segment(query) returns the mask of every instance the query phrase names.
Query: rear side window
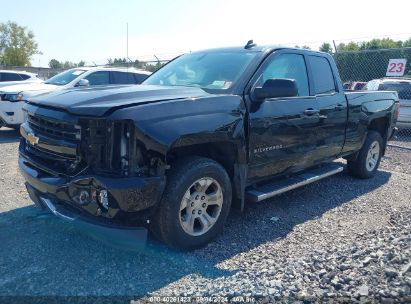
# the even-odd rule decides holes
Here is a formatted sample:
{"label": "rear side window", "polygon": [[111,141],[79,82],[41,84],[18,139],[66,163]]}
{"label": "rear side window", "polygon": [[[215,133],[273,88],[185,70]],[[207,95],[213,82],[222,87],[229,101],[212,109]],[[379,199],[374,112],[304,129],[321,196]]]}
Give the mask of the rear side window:
{"label": "rear side window", "polygon": [[263,71],[263,82],[269,79],[282,78],[294,79],[296,81],[298,90],[298,96],[309,96],[309,86],[307,72],[304,57],[298,54],[282,54],[277,57],[274,57],[273,59]]}
{"label": "rear side window", "polygon": [[322,94],[327,94],[335,92],[336,90],[334,78],[331,67],[329,61],[325,57],[315,56],[309,56],[309,60],[312,72],[314,85],[315,89],[315,95]]}
{"label": "rear side window", "polygon": [[21,81],[22,79],[19,75],[19,74],[14,73],[10,73],[4,72],[6,73],[1,73],[1,80],[2,82],[7,81]]}
{"label": "rear side window", "polygon": [[111,83],[114,84],[136,84],[135,77],[134,79],[133,73],[123,72],[111,72],[112,76],[112,80]]}
{"label": "rear side window", "polygon": [[100,71],[92,73],[84,78],[89,81],[89,85],[91,86],[94,85],[105,85],[109,84],[109,72],[107,71]]}
{"label": "rear side window", "polygon": [[26,80],[30,78],[30,76],[26,74],[19,74],[20,77],[24,80]]}
{"label": "rear side window", "polygon": [[140,74],[134,73],[134,77],[137,84],[141,84],[143,81],[147,79],[149,75],[145,74]]}

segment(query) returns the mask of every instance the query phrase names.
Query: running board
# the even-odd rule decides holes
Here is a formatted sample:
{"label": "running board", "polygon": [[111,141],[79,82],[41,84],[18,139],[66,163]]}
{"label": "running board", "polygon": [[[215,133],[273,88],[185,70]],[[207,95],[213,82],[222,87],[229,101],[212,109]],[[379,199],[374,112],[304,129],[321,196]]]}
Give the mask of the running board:
{"label": "running board", "polygon": [[272,197],[297,188],[311,183],[343,171],[343,165],[335,163],[331,163],[320,167],[286,178],[267,184],[265,184],[257,188],[254,188],[246,192],[246,200],[253,202],[258,202]]}

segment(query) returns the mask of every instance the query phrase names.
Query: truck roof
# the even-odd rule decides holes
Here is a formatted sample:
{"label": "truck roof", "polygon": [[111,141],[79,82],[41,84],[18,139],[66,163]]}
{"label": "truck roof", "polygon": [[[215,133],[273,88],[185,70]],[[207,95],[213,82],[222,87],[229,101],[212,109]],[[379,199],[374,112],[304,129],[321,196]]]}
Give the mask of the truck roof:
{"label": "truck roof", "polygon": [[330,54],[318,51],[309,50],[309,49],[298,48],[282,45],[257,45],[249,48],[245,48],[244,46],[225,47],[219,48],[205,49],[193,52],[193,53],[212,52],[270,52],[275,50],[284,49],[297,50],[303,52],[308,52],[312,53],[325,54],[329,55]]}

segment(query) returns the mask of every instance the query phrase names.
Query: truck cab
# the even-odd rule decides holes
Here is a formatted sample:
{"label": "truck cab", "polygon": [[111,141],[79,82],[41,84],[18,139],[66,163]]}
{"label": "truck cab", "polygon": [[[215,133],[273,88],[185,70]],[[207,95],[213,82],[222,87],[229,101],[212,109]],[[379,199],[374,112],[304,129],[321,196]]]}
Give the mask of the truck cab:
{"label": "truck cab", "polygon": [[160,239],[171,246],[182,249],[194,249],[205,245],[221,232],[233,201],[242,208],[247,201],[257,202],[342,171],[343,165],[332,163],[336,158],[347,158],[347,171],[360,179],[375,176],[388,139],[393,135],[398,114],[398,94],[394,92],[344,92],[334,61],[329,54],[307,50],[279,47],[261,47],[249,42],[246,46],[198,51],[178,57],[153,74],[139,86],[117,88],[83,89],[45,94],[29,100],[25,106],[27,121],[22,125],[19,163],[30,197],[41,208],[45,208],[66,219],[91,221],[99,225],[145,225]]}

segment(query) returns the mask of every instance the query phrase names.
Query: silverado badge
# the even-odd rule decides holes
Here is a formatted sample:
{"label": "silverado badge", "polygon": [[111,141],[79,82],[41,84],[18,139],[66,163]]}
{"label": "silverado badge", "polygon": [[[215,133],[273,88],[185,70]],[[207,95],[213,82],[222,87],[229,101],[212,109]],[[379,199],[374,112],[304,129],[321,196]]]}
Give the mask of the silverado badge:
{"label": "silverado badge", "polygon": [[37,137],[33,134],[32,133],[28,133],[27,136],[27,140],[30,144],[34,146],[35,145],[39,143],[39,137]]}

